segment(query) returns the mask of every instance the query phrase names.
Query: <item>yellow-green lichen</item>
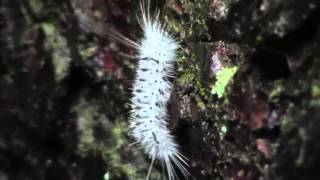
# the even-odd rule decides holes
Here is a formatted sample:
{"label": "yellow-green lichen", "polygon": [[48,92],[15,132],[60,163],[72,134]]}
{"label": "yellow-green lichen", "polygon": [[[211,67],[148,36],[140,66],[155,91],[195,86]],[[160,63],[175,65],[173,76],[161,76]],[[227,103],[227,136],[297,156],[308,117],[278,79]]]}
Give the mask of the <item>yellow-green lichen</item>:
{"label": "yellow-green lichen", "polygon": [[106,172],[104,175],[104,180],[110,180],[110,177],[109,172]]}
{"label": "yellow-green lichen", "polygon": [[[125,176],[131,177],[134,179],[142,179],[146,176],[145,172],[141,172],[141,169],[147,169],[148,165],[143,158],[137,158],[137,161],[139,161],[139,165],[134,165],[134,163],[129,163],[124,161],[125,157],[122,155],[131,152],[130,148],[125,144],[128,144],[127,140],[124,135],[123,132],[127,125],[124,120],[120,117],[116,118],[114,122],[110,122],[106,116],[100,112],[99,106],[98,102],[94,101],[88,101],[84,99],[81,99],[78,105],[75,106],[72,111],[78,115],[77,124],[78,133],[79,141],[77,146],[78,150],[77,152],[80,156],[85,157],[92,155],[92,154],[99,155],[103,158],[106,164],[108,164],[108,168],[104,178],[109,179],[117,178]],[[154,174],[160,174],[155,172]]]}
{"label": "yellow-green lichen", "polygon": [[215,83],[212,87],[211,92],[212,94],[216,94],[220,99],[222,97],[225,91],[225,89],[231,79],[236,72],[238,68],[236,67],[227,67],[223,68],[216,73],[216,77],[217,81]]}
{"label": "yellow-green lichen", "polygon": [[277,86],[270,92],[269,97],[271,99],[276,97],[280,95],[282,95],[280,94],[284,91],[283,82],[281,81],[276,81]]}
{"label": "yellow-green lichen", "polygon": [[83,48],[80,52],[80,53],[84,60],[86,60],[90,58],[97,50],[97,46],[93,44],[89,44],[89,47],[83,47]]}
{"label": "yellow-green lichen", "polygon": [[186,71],[185,73],[180,76],[177,80],[178,83],[183,85],[187,85],[191,83],[193,82],[191,81],[193,81],[195,77],[194,73],[190,71],[191,72]]}
{"label": "yellow-green lichen", "polygon": [[195,96],[196,102],[197,102],[197,106],[203,111],[206,109],[206,105],[203,101],[199,96]]}
{"label": "yellow-green lichen", "polygon": [[311,94],[312,92],[312,97],[315,98],[319,98],[320,96],[320,86],[314,85],[313,87],[312,85]]}
{"label": "yellow-green lichen", "polygon": [[221,138],[225,137],[228,131],[228,128],[224,125],[220,127],[220,131],[219,132],[220,138]]}
{"label": "yellow-green lichen", "polygon": [[53,62],[55,75],[55,80],[58,81],[62,80],[67,74],[69,70],[70,62],[71,62],[70,53],[67,47],[67,43],[64,37],[60,35],[59,31],[58,30],[53,23],[42,23],[41,25],[46,35],[47,39],[46,44],[44,45],[48,46],[48,48],[52,49]]}

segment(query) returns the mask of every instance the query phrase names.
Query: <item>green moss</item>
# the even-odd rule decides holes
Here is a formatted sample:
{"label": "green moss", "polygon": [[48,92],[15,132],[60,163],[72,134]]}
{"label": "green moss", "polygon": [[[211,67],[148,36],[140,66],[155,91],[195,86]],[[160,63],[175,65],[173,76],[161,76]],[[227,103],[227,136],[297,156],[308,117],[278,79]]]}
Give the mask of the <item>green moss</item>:
{"label": "green moss", "polygon": [[312,85],[311,90],[312,101],[311,99],[310,104],[310,105],[315,107],[319,107],[320,105],[320,85]]}
{"label": "green moss", "polygon": [[215,84],[212,87],[211,93],[214,94],[215,94],[220,98],[222,97],[225,91],[226,87],[233,76],[236,72],[238,68],[236,67],[225,67],[227,68],[223,68],[217,72],[216,76],[217,80]]}
{"label": "green moss", "polygon": [[177,80],[178,83],[182,85],[186,85],[190,84],[195,77],[194,73],[190,72],[191,71],[186,71],[185,73],[180,76]]}
{"label": "green moss", "polygon": [[196,98],[197,105],[200,109],[204,111],[206,109],[206,105],[199,96],[194,97]]}
{"label": "green moss", "polygon": [[314,85],[313,87],[312,85],[312,97],[315,98],[320,98],[320,85],[316,86],[318,85]]}
{"label": "green moss", "polygon": [[199,93],[202,97],[206,97],[207,98],[206,94],[206,90],[203,86],[201,82],[199,76],[196,80],[196,85],[197,89],[199,92]]}
{"label": "green moss", "polygon": [[185,10],[190,16],[190,20],[192,21],[188,21],[183,24],[183,29],[181,30],[185,31],[186,39],[194,39],[194,37],[198,37],[200,35],[208,35],[207,33],[208,29],[206,21],[207,17],[209,17],[210,7],[211,1],[205,0],[201,0],[199,1],[194,2],[188,1],[184,1],[186,2],[185,6]]}

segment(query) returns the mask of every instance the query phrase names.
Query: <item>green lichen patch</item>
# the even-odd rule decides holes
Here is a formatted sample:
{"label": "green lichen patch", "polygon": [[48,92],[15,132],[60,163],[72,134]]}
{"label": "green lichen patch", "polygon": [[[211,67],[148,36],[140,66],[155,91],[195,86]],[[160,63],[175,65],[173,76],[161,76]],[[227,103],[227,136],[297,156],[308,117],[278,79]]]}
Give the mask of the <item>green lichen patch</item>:
{"label": "green lichen patch", "polygon": [[47,46],[52,49],[53,62],[55,75],[55,80],[58,81],[62,80],[67,74],[69,69],[70,63],[71,62],[70,53],[67,47],[67,43],[64,37],[60,35],[59,31],[58,30],[53,23],[42,23],[42,27],[47,37],[47,42],[46,46]]}
{"label": "green lichen patch", "polygon": [[[79,141],[77,146],[78,150],[78,154],[82,157],[86,157],[94,154],[102,157],[102,158],[108,166],[106,170],[107,172],[104,176],[105,179],[119,178],[128,176],[134,179],[142,179],[146,176],[146,172],[140,172],[141,169],[147,169],[148,165],[143,158],[138,158],[134,160],[139,162],[126,162],[126,154],[131,153],[138,153],[136,152],[131,152],[133,149],[128,146],[129,142],[124,136],[123,129],[126,129],[126,124],[122,118],[120,117],[117,118],[114,123],[108,120],[100,111],[98,103],[93,101],[89,102],[85,100],[81,100],[80,103],[73,108],[73,112],[79,115],[77,122]],[[154,174],[157,175],[156,170]]]}
{"label": "green lichen patch", "polygon": [[222,138],[225,137],[228,131],[228,130],[227,126],[223,125],[220,127],[219,135],[221,139]]}
{"label": "green lichen patch", "polygon": [[227,68],[223,68],[217,72],[216,77],[217,81],[215,83],[212,87],[211,93],[214,94],[215,94],[219,97],[218,98],[224,97],[223,96],[225,92],[226,87],[231,79],[237,71],[239,69],[236,67],[225,67]]}

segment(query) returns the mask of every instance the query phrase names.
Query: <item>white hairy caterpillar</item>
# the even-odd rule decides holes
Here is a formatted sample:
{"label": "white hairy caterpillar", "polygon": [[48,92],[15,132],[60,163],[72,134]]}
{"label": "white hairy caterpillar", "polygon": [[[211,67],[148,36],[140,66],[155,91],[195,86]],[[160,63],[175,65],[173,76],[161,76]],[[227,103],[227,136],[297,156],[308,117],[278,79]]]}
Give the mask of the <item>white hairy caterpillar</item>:
{"label": "white hairy caterpillar", "polygon": [[[187,159],[180,153],[178,144],[176,143],[167,126],[167,102],[169,101],[172,89],[172,85],[169,79],[173,77],[176,52],[179,46],[173,37],[166,30],[165,24],[161,24],[159,20],[159,11],[153,19],[149,14],[149,10],[150,0],[148,0],[147,10],[142,2],[140,5],[142,14],[142,18],[139,22],[144,34],[144,36],[140,42],[135,42],[125,37],[111,27],[105,28],[104,24],[98,23],[92,24],[93,19],[83,16],[80,19],[80,27],[85,31],[100,36],[115,40],[127,46],[129,46],[137,50],[139,56],[134,58],[139,60],[135,79],[132,90],[130,127],[132,135],[136,141],[134,144],[140,144],[144,151],[152,161],[146,179],[148,179],[155,160],[159,160],[166,170],[169,180],[173,180],[178,177],[175,171],[175,165],[186,178],[189,174],[186,168],[189,164],[185,163]],[[125,55],[127,58],[132,56]]]}
{"label": "white hairy caterpillar", "polygon": [[143,4],[141,4],[142,18],[140,24],[144,32],[144,36],[140,43],[134,42],[118,34],[116,38],[124,40],[128,46],[128,44],[137,49],[139,62],[136,74],[136,78],[133,85],[133,96],[131,100],[132,104],[130,127],[132,131],[132,135],[138,144],[140,144],[144,151],[152,161],[146,179],[148,179],[155,160],[159,160],[166,170],[169,180],[174,180],[177,176],[173,166],[177,166],[183,175],[187,177],[188,172],[184,166],[187,166],[186,159],[179,151],[178,146],[167,127],[167,103],[170,97],[172,89],[172,85],[168,78],[173,77],[174,68],[173,70],[178,45],[172,36],[166,30],[165,26],[158,21],[159,14],[158,12],[154,19],[149,16],[149,2],[148,0],[147,13]]}

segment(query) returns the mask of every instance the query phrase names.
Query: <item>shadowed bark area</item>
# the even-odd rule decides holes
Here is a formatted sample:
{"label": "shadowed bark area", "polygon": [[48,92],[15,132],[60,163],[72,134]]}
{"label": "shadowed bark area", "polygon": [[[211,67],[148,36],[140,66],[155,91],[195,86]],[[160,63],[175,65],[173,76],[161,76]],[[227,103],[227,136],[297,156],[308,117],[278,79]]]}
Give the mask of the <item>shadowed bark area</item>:
{"label": "shadowed bark area", "polygon": [[[195,1],[181,0],[151,1],[151,12],[157,8],[161,10],[160,17],[181,45],[177,56],[176,77],[171,79],[174,89],[168,108],[168,125],[189,161],[190,179],[200,180],[225,179],[243,180],[268,179],[319,179],[320,147],[318,141],[320,137],[320,43],[320,2],[316,0],[218,0],[201,0]],[[72,180],[145,179],[150,162],[139,147],[129,145],[133,142],[128,129],[130,107],[131,87],[134,79],[137,60],[132,58],[138,51],[115,40],[113,32],[117,32],[137,42],[143,36],[136,15],[140,16],[139,1],[126,0],[0,0],[0,180]],[[156,162],[151,175],[152,179],[165,179],[160,163]],[[213,90],[221,78],[225,80],[221,99]],[[237,69],[234,75],[218,75],[220,70],[231,68]]]}

